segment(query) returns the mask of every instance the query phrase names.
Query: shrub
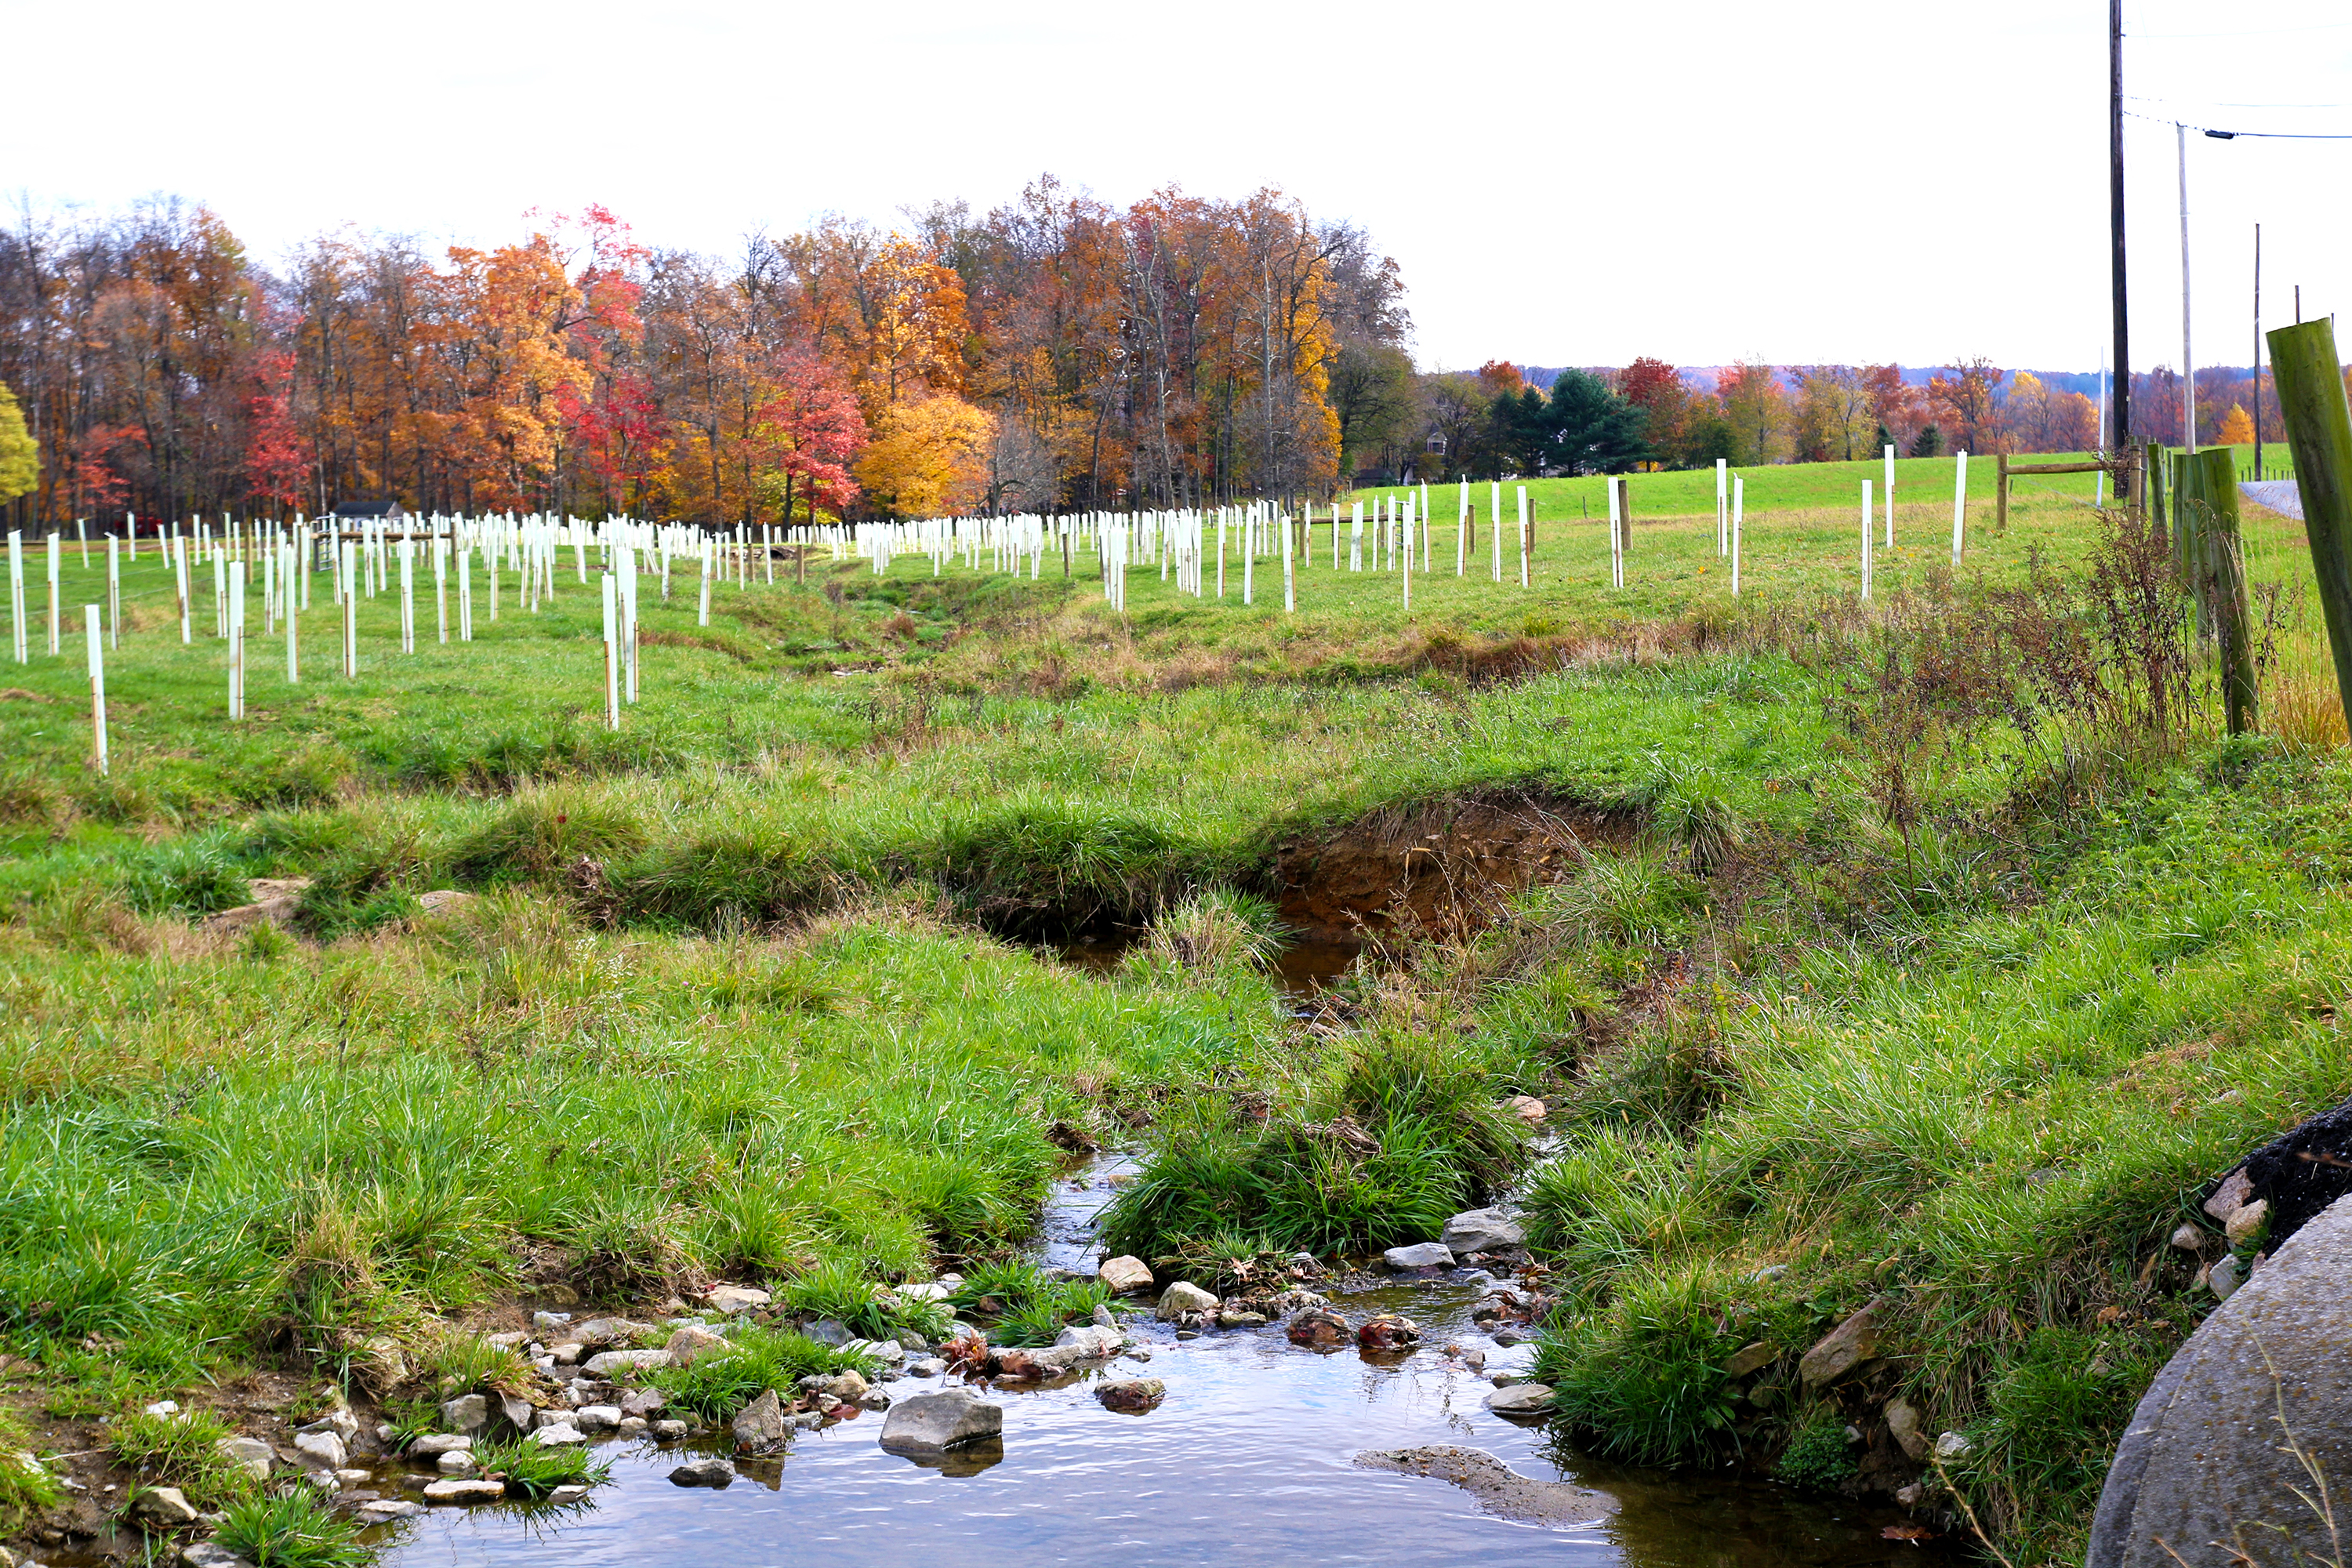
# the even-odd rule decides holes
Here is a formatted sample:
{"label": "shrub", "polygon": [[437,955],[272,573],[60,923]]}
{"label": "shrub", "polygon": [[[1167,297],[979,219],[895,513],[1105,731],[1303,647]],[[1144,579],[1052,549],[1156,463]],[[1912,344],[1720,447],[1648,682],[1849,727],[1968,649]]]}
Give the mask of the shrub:
{"label": "shrub", "polygon": [[1792,1484],[1824,1489],[1832,1489],[1854,1475],[1857,1468],[1848,1439],[1846,1423],[1833,1409],[1822,1408],[1813,1412],[1799,1426],[1775,1465],[1774,1475]]}

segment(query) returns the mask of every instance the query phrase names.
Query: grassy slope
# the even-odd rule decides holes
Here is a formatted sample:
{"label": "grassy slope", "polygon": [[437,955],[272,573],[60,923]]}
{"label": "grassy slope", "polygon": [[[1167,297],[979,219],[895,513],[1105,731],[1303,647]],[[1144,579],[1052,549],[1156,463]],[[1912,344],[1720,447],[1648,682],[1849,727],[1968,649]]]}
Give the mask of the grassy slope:
{"label": "grassy slope", "polygon": [[[721,626],[698,634],[686,606],[651,612],[646,698],[614,741],[596,725],[600,661],[576,584],[536,618],[509,611],[475,647],[390,652],[388,602],[370,605],[364,679],[343,683],[314,642],[301,689],[256,671],[247,725],[219,720],[217,646],[182,650],[135,574],[132,632],[113,663],[117,777],[81,774],[73,661],[37,658],[0,711],[12,861],[0,872],[4,1112],[0,1333],[42,1359],[67,1407],[100,1410],[185,1384],[198,1365],[391,1328],[555,1274],[626,1295],[667,1270],[793,1271],[818,1258],[896,1276],[1016,1231],[1052,1158],[1044,1129],[1252,1077],[1315,1114],[1412,1099],[1284,1029],[1254,974],[1154,965],[1105,979],[1058,973],[939,916],[938,888],[964,901],[1152,900],[1202,879],[1249,879],[1276,840],[1391,803],[1507,781],[1657,808],[1667,826],[1647,854],[1603,863],[1476,945],[1433,948],[1363,991],[1362,1041],[1435,1037],[1486,1096],[1524,1087],[1564,1101],[1576,1139],[1538,1210],[1588,1290],[1551,1358],[1604,1432],[1663,1410],[1653,1452],[1712,1456],[1732,1420],[1767,1451],[1811,1415],[1731,1406],[1717,1368],[1728,1339],[1793,1348],[1874,1294],[1897,1298],[1903,1373],[1933,1420],[1977,1432],[1984,1458],[1965,1482],[2012,1541],[2063,1556],[2113,1424],[2194,1310],[2179,1269],[2133,1282],[2193,1185],[2255,1137],[2342,1094],[2330,1012],[2346,956],[2329,931],[2347,842],[2337,764],[2212,751],[2016,804],[2008,752],[1944,776],[1924,842],[1907,856],[1864,800],[1810,676],[1757,652],[1627,666],[1651,618],[1726,612],[1705,518],[1643,532],[1639,588],[1618,596],[1577,572],[1571,534],[1532,594],[1437,579],[1409,622],[1377,578],[1309,574],[1299,617],[1181,601],[1139,568],[1124,621],[1076,588],[826,574],[845,593],[720,592]],[[186,915],[240,897],[247,875],[318,874],[323,947],[190,936]],[[1492,638],[1581,635],[1575,668],[1480,689],[1414,663],[1436,636]],[[1801,612],[1835,582],[1843,519],[1759,524],[1795,563],[1758,581],[1756,610]],[[2079,506],[2024,503],[1987,563],[2013,573],[2028,542],[2079,555]],[[1685,837],[1728,821],[1748,847],[1713,879],[1679,869]],[[356,935],[450,884],[496,895],[463,915]],[[2284,525],[2257,520],[2257,574],[2304,570]],[[74,1349],[90,1332],[128,1341],[120,1358]],[[824,910],[820,924],[769,933],[761,921]]]}

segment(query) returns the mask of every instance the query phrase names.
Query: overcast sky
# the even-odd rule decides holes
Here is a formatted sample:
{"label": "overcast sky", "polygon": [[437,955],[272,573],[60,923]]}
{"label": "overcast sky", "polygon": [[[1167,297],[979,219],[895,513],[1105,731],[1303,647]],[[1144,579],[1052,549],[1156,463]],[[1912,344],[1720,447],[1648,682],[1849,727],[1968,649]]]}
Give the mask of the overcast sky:
{"label": "overcast sky", "polygon": [[[210,203],[266,261],[303,237],[345,224],[453,242],[512,237],[526,208],[608,204],[652,244],[728,251],[752,227],[793,228],[829,210],[889,223],[903,207],[956,196],[984,211],[1044,171],[1120,203],[1169,182],[1213,196],[1280,184],[1319,214],[1363,223],[1403,266],[1423,365],[1617,363],[1644,353],[1695,365],[1732,360],[1935,363],[1981,352],[2003,364],[2091,370],[2108,335],[2105,6],[2096,0],[1981,0],[1968,8],[1853,3],[1375,5],[1015,4],[527,5],[497,0],[365,7],[128,0],[103,8],[16,6],[1,190],[104,208],[159,191]],[[2292,320],[2291,284],[2302,282],[2306,314],[2352,304],[2352,142],[2190,140],[2199,363],[2247,363],[2253,222],[2264,223],[2266,321]],[[2263,6],[2128,0],[2126,89],[2139,113],[2212,126],[2352,132],[2352,23],[2341,0],[2276,0]],[[2135,364],[2180,361],[2179,247],[2172,126],[2135,120],[2128,130]]]}

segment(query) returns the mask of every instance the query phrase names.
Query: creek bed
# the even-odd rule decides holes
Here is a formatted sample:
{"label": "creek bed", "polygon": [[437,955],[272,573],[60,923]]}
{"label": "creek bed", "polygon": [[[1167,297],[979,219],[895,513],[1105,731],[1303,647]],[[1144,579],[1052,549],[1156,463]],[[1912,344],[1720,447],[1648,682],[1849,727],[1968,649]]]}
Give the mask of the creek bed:
{"label": "creek bed", "polygon": [[[1490,1383],[1443,1352],[1448,1344],[1486,1352],[1488,1373],[1525,1366],[1532,1347],[1500,1348],[1470,1318],[1480,1287],[1459,1280],[1332,1291],[1334,1305],[1354,1321],[1377,1310],[1402,1311],[1423,1328],[1423,1346],[1402,1356],[1292,1347],[1277,1325],[1176,1341],[1168,1327],[1139,1318],[1129,1327],[1151,1360],[1119,1359],[1102,1375],[1164,1378],[1166,1403],[1140,1416],[1103,1410],[1084,1376],[1055,1388],[999,1387],[987,1395],[1005,1406],[1003,1444],[922,1463],[880,1450],[878,1413],[798,1437],[782,1462],[745,1462],[742,1478],[723,1491],[673,1487],[667,1475],[695,1449],[609,1440],[614,1478],[575,1509],[437,1510],[388,1531],[385,1563],[400,1568],[648,1563],[692,1568],[989,1563],[1081,1564],[1313,1563],[1634,1564],[1642,1568],[1788,1568],[1921,1561],[1921,1548],[1880,1536],[1903,1516],[1749,1479],[1634,1470],[1602,1465],[1483,1407]],[[1359,1452],[1435,1444],[1484,1449],[1530,1479],[1568,1481],[1610,1494],[1616,1507],[1590,1520],[1538,1524],[1497,1518],[1446,1480],[1356,1468]],[[1041,1262],[1079,1267],[1090,1222],[1124,1161],[1114,1155],[1056,1184],[1041,1228]],[[937,1382],[908,1378],[885,1385],[895,1398],[932,1390]]]}

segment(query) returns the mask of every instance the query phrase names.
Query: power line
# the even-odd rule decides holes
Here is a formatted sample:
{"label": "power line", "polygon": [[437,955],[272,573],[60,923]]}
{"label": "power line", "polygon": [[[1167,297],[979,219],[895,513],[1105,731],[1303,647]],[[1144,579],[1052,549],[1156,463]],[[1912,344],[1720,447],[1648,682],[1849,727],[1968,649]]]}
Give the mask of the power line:
{"label": "power line", "polygon": [[2330,133],[2305,133],[2241,130],[2223,130],[2190,124],[2185,121],[2163,116],[2146,114],[2132,110],[2123,110],[2126,116],[2161,124],[2172,124],[2184,129],[2195,129],[2207,137],[2224,140],[2242,138],[2310,140],[2352,140],[2352,132]]}

